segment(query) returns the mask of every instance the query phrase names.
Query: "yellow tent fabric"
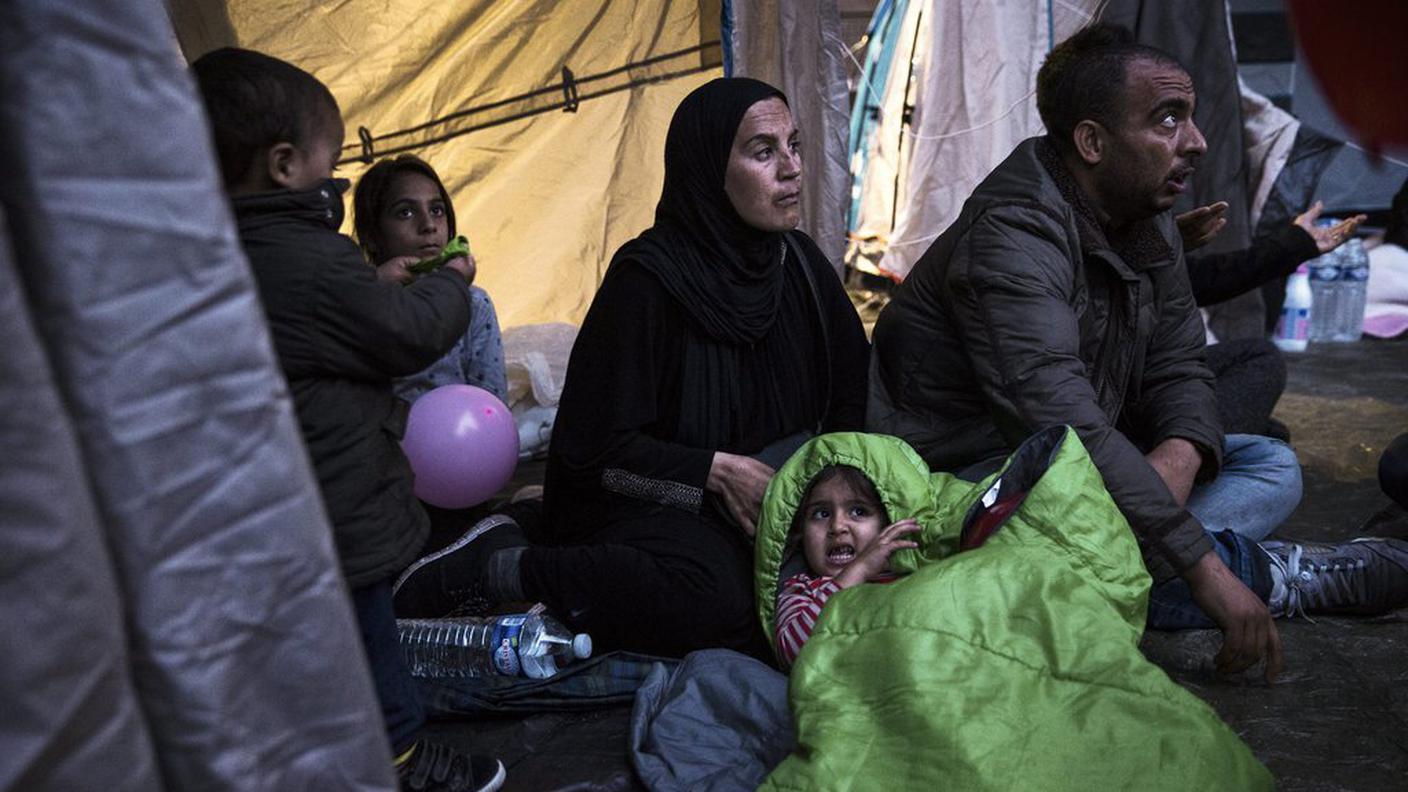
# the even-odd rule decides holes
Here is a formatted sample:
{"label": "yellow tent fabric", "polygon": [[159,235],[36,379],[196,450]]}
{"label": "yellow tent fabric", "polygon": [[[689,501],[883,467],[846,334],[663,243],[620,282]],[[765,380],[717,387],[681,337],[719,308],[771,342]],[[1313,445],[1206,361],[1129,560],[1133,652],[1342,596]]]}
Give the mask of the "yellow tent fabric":
{"label": "yellow tent fabric", "polygon": [[417,0],[350,0],[313,6],[284,0],[168,0],[181,48],[189,60],[222,45],[255,49],[292,62],[326,82],[342,107],[347,146],[338,175],[355,181],[367,167],[359,127],[368,130],[373,157],[406,149],[434,165],[453,196],[460,232],[468,236],[480,269],[476,282],[493,296],[503,326],[552,321],[580,322],[615,249],[650,225],[663,177],[663,141],[673,109],[689,90],[721,74],[720,0],[458,0],[452,3]]}

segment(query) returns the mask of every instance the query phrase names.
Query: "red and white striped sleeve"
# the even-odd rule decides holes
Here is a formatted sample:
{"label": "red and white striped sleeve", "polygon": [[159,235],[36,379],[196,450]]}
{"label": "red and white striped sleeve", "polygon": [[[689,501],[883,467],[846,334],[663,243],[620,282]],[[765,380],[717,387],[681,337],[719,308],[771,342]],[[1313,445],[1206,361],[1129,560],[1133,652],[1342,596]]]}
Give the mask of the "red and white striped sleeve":
{"label": "red and white striped sleeve", "polygon": [[805,574],[798,574],[786,580],[778,597],[775,635],[780,658],[784,667],[790,667],[811,633],[826,601],[840,589],[831,577],[813,578]]}

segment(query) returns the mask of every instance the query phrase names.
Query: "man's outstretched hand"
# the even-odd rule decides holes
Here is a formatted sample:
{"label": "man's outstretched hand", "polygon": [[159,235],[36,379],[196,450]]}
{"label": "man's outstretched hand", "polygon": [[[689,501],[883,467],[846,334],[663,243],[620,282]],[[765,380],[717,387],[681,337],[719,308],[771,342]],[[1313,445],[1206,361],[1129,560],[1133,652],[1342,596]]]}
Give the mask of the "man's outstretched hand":
{"label": "man's outstretched hand", "polygon": [[1209,551],[1183,574],[1195,602],[1219,627],[1223,634],[1223,645],[1215,659],[1216,668],[1219,673],[1230,674],[1246,670],[1265,658],[1265,680],[1272,684],[1283,669],[1282,645],[1275,624],[1266,605],[1229,570],[1216,553]]}
{"label": "man's outstretched hand", "polygon": [[1189,252],[1211,242],[1225,226],[1228,220],[1223,216],[1230,205],[1225,201],[1221,201],[1197,208],[1175,216],[1175,221],[1183,242],[1184,251]]}

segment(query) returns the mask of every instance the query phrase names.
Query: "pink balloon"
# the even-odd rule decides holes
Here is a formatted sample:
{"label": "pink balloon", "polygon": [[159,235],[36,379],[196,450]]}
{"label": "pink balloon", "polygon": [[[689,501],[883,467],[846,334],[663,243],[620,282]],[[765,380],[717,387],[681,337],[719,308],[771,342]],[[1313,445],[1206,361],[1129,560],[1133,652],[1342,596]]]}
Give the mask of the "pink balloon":
{"label": "pink balloon", "polygon": [[402,446],[415,475],[414,493],[423,501],[443,508],[458,509],[484,503],[511,480],[518,460],[518,433],[511,411],[492,394],[480,388],[467,385],[446,385],[432,390],[417,399],[411,407]]}

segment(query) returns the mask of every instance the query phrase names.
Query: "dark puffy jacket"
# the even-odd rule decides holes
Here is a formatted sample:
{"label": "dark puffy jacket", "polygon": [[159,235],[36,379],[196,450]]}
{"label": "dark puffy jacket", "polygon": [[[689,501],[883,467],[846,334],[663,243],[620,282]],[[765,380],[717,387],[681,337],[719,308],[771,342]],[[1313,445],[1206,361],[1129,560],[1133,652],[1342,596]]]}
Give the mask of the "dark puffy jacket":
{"label": "dark puffy jacket", "polygon": [[1178,236],[1168,212],[1148,222],[1116,253],[1079,205],[1077,189],[1044,138],[1024,142],[977,187],[956,221],[926,252],[880,317],[875,329],[868,428],[907,439],[935,470],[953,471],[1010,454],[1024,438],[1044,427],[1065,423],[1075,428],[1140,541],[1147,567],[1157,580],[1173,576],[1212,548],[1200,524],[1176,502],[1143,455],[1166,438],[1180,437],[1193,442],[1204,455],[1199,480],[1214,478],[1220,466],[1223,440],[1209,371],[1204,364],[1205,329],[1190,291]]}
{"label": "dark puffy jacket", "polygon": [[281,367],[290,387],[305,444],[311,457],[349,587],[360,589],[396,574],[418,556],[428,534],[428,519],[412,492],[413,476],[399,445],[405,418],[405,403],[392,396],[390,379],[417,372],[439,358],[465,331],[469,317],[469,295],[459,274],[442,270],[406,287],[379,282],[353,241],[337,232],[342,219],[341,184],[331,180],[308,192],[279,191],[238,197],[233,201],[241,240],[255,275]]}

